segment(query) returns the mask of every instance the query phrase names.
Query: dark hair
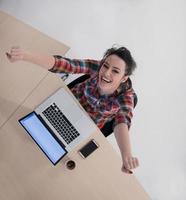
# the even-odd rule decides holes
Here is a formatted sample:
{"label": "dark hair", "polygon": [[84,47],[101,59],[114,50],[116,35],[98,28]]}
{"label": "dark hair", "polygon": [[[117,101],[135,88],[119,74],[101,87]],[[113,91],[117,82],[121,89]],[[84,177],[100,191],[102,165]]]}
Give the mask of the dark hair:
{"label": "dark hair", "polygon": [[103,62],[108,56],[112,55],[116,55],[122,59],[126,64],[126,71],[125,75],[130,75],[128,76],[132,75],[132,74],[136,67],[136,63],[133,58],[130,52],[127,48],[123,47],[118,47],[120,48],[114,47],[113,47],[109,49],[104,53]]}

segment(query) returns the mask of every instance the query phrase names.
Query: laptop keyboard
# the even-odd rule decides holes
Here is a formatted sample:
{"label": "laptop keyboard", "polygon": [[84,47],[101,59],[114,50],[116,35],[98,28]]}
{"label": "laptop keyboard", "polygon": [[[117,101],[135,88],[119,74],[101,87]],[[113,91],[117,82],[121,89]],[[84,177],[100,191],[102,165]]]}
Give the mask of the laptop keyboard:
{"label": "laptop keyboard", "polygon": [[80,135],[79,133],[69,121],[62,112],[59,108],[54,102],[52,105],[51,105],[42,112],[44,115],[55,129],[65,141],[68,145],[70,143],[76,138]]}

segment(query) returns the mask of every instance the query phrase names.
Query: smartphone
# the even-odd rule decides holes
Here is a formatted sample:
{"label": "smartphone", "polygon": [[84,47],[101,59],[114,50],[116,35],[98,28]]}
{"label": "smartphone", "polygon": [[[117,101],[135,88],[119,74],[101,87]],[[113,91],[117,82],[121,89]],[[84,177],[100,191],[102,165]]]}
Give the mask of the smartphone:
{"label": "smartphone", "polygon": [[88,156],[96,150],[99,146],[94,139],[90,141],[79,150],[79,154],[84,158],[88,157]]}

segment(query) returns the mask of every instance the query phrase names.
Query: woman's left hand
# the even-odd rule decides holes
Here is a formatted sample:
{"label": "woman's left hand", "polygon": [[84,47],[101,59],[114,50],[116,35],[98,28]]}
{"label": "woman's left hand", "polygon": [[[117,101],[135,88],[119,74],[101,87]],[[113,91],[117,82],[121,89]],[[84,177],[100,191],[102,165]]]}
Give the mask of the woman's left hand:
{"label": "woman's left hand", "polygon": [[129,157],[125,157],[123,160],[123,164],[121,170],[126,173],[131,174],[133,173],[132,170],[133,169],[137,168],[139,166],[139,162],[137,158],[135,157],[127,156]]}

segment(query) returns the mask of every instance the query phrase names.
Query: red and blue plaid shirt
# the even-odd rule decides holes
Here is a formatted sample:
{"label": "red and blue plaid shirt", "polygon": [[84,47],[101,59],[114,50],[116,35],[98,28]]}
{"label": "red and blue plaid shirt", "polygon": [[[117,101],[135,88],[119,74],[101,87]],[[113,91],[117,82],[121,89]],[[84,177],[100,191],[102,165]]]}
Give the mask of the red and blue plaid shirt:
{"label": "red and blue plaid shirt", "polygon": [[100,129],[103,127],[105,123],[114,119],[114,126],[121,123],[125,123],[130,129],[131,123],[131,119],[133,115],[134,99],[136,95],[132,87],[131,79],[129,79],[118,88],[113,94],[109,95],[102,95],[99,93],[97,85],[98,81],[98,74],[100,66],[100,61],[88,59],[83,60],[75,59],[71,59],[60,56],[54,56],[55,60],[55,64],[49,71],[57,73],[80,73],[89,74],[90,78],[85,81],[74,86],[71,90],[74,95]]}

